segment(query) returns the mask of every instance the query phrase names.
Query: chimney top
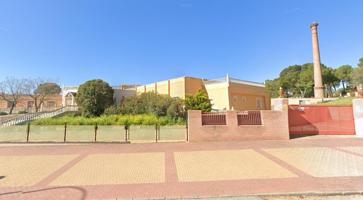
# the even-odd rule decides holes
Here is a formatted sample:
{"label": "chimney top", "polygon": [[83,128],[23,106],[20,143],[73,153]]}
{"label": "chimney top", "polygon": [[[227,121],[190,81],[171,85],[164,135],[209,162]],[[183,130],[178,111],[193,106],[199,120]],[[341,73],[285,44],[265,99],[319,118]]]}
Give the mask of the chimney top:
{"label": "chimney top", "polygon": [[317,27],[319,24],[317,22],[313,22],[310,24],[310,28]]}

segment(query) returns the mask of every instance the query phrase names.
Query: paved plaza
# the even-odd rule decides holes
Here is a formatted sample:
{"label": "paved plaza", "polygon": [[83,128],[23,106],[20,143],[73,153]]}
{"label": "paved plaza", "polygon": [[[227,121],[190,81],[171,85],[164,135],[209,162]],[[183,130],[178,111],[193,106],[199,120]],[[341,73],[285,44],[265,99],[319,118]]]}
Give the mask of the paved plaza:
{"label": "paved plaza", "polygon": [[138,198],[166,198],[217,196],[266,195],[282,193],[335,193],[346,192],[361,193],[363,189],[363,139],[352,137],[315,137],[295,139],[288,141],[256,141],[234,142],[196,143],[164,143],[142,144],[0,144],[0,199],[95,199]]}

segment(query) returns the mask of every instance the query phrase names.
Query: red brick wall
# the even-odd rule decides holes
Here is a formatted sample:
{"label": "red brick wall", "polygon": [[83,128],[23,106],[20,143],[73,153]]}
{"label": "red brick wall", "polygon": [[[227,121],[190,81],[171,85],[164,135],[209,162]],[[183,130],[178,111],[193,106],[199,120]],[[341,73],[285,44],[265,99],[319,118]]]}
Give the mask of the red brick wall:
{"label": "red brick wall", "polygon": [[261,111],[262,125],[244,125],[238,126],[237,117],[237,112],[233,111],[227,111],[226,113],[227,125],[202,125],[202,115],[201,111],[195,110],[188,110],[188,125],[189,141],[192,142],[215,141],[231,141],[254,140],[289,140],[288,114],[287,110],[279,111],[263,110]]}
{"label": "red brick wall", "polygon": [[[58,108],[62,106],[62,96],[60,95],[51,95],[53,96],[48,96],[45,98],[43,106],[47,108],[48,102],[54,102],[54,108]],[[22,96],[18,101],[15,108],[14,109],[15,112],[19,111],[26,110],[28,109],[27,104],[28,106],[28,101],[34,101],[31,97],[27,96]],[[1,99],[0,100],[0,111],[8,111],[9,109],[7,106],[7,102]]]}

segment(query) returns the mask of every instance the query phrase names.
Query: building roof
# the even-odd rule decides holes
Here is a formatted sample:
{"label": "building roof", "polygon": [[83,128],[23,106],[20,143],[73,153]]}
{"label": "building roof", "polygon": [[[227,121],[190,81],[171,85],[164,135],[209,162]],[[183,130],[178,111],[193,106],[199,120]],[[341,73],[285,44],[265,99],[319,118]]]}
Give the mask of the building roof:
{"label": "building roof", "polygon": [[211,84],[227,82],[241,84],[255,86],[260,87],[264,87],[266,86],[262,83],[255,82],[251,81],[242,80],[234,78],[232,78],[227,75],[228,76],[220,78],[214,79],[203,79],[203,82],[206,84]]}

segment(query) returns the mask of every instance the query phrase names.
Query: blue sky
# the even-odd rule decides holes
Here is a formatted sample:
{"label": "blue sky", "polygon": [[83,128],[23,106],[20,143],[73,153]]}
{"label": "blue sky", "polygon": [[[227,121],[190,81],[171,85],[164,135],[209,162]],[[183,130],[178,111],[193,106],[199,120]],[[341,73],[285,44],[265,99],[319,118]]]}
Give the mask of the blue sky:
{"label": "blue sky", "polygon": [[283,67],[312,61],[310,25],[312,21],[319,21],[319,34],[322,62],[329,66],[335,67],[345,64],[357,65],[359,57],[363,57],[363,1],[357,0],[203,0],[0,0],[0,81],[8,76],[20,78],[39,77],[55,80],[64,85],[76,85],[90,79],[101,78],[113,85],[124,83],[146,83],[181,76],[191,76],[207,78],[216,78],[228,74],[236,78],[260,82],[276,77]]}

